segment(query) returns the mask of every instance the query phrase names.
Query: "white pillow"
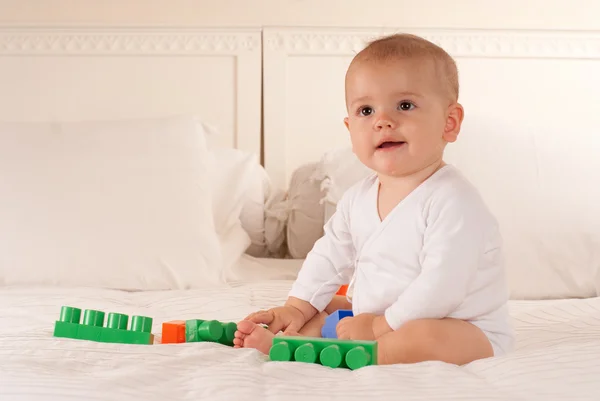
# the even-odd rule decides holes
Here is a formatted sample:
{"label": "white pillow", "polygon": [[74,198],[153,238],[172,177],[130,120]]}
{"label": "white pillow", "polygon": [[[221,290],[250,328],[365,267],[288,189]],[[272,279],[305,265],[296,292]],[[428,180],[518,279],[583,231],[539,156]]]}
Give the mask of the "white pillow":
{"label": "white pillow", "polygon": [[[209,148],[212,163],[213,200],[216,230],[222,241],[228,241],[234,235],[236,247],[229,244],[222,244],[227,247],[227,252],[223,254],[224,259],[224,270],[233,265],[241,256],[245,252],[254,257],[265,257],[272,256],[274,251],[277,255],[285,234],[282,230],[274,235],[273,230],[268,230],[270,215],[267,210],[272,200],[280,195],[282,191],[274,188],[263,166],[259,163],[257,155],[240,149],[224,148],[214,145]],[[215,136],[219,133],[213,128],[208,127],[208,137],[216,144]],[[247,238],[243,241],[241,229]],[[242,243],[247,243],[246,247],[242,248]],[[207,129],[206,125],[202,123],[202,128]]]}
{"label": "white pillow", "polygon": [[214,285],[222,282],[220,246],[213,222],[208,156],[204,137],[191,117],[168,118],[128,121],[52,123],[0,123],[0,283],[6,285],[50,285],[103,287],[142,290],[177,289]]}
{"label": "white pillow", "polygon": [[548,136],[530,127],[523,127],[523,132],[510,132],[499,134],[491,128],[486,134],[466,129],[459,141],[448,146],[445,159],[459,168],[479,190],[499,222],[504,242],[508,280],[512,299],[582,298],[600,295],[600,189],[593,177],[600,167],[597,151],[598,147],[590,140],[595,136],[590,132],[575,132],[567,139]]}
{"label": "white pillow", "polygon": [[[258,196],[262,197],[262,183],[256,183],[257,176],[256,167],[260,167],[255,155],[241,150],[230,148],[213,147],[209,151],[211,158],[211,173],[214,221],[221,246],[223,259],[222,266],[225,276],[239,261],[241,257],[254,242],[263,242],[264,232],[254,226],[264,226],[264,208],[262,198],[257,202],[254,198]],[[260,201],[260,208],[252,207]]]}
{"label": "white pillow", "polygon": [[247,195],[249,190],[254,183],[255,165],[258,163],[254,155],[237,149],[229,148],[219,148],[211,148],[209,152],[211,159],[211,177],[213,190],[212,193],[215,228],[218,234],[227,233],[232,227],[240,222],[240,215],[247,199]]}

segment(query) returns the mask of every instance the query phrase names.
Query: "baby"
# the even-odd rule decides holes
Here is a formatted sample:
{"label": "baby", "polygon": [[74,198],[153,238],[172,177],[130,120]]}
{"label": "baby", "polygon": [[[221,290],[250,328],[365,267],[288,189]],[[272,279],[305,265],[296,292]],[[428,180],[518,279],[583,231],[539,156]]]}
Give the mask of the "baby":
{"label": "baby", "polygon": [[[456,141],[463,121],[463,108],[458,102],[459,83],[455,62],[443,49],[419,37],[402,34],[389,36],[372,42],[351,61],[345,80],[347,116],[344,121],[349,131],[354,154],[375,174],[359,182],[346,192],[338,204],[336,212],[325,226],[324,233],[307,257],[284,305],[252,314],[239,323],[234,342],[236,347],[251,347],[268,354],[274,335],[278,333],[318,337],[326,316],[339,309],[353,309],[354,316],[341,320],[336,329],[339,339],[378,340],[378,364],[410,363],[434,360],[460,365],[484,358],[506,354],[512,349],[514,340],[507,307],[508,293],[503,263],[502,242],[497,223],[477,191],[455,167],[443,161],[445,144]],[[350,283],[351,300],[335,295],[340,286]]]}

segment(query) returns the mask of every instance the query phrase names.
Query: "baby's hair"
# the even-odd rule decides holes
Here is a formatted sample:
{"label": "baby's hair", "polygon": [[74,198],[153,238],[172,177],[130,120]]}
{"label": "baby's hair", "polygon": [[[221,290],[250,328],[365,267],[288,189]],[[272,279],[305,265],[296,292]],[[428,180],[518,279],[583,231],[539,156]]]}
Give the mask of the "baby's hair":
{"label": "baby's hair", "polygon": [[440,81],[444,87],[444,91],[451,101],[455,102],[458,100],[459,90],[458,70],[455,62],[451,56],[443,49],[435,44],[425,39],[415,35],[407,34],[395,34],[383,37],[370,42],[367,46],[356,55],[352,63],[364,61],[386,61],[407,58],[424,58],[432,61],[437,75],[439,76]]}

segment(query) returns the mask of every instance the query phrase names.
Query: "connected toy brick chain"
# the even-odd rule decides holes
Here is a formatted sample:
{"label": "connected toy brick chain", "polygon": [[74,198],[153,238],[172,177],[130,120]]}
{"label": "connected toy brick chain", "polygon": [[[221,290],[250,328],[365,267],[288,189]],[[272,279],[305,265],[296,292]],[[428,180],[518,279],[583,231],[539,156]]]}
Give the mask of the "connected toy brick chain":
{"label": "connected toy brick chain", "polygon": [[[320,338],[281,336],[274,336],[269,356],[271,361],[291,361],[318,364],[332,368],[346,368],[354,370],[365,366],[377,364],[377,341],[337,340],[335,334],[335,327],[342,318],[353,315],[351,311],[340,310],[330,316],[323,329],[323,336],[333,338]],[[145,316],[132,316],[131,322],[128,315],[111,312],[106,316],[105,312],[91,309],[85,309],[81,320],[81,309],[68,306],[62,306],[59,320],[55,322],[54,336],[65,338],[111,343],[134,344],[154,344],[154,336],[151,332],[153,319]],[[210,342],[232,347],[235,333],[237,327],[236,323],[213,320],[190,319],[169,321],[162,324],[162,344]]]}

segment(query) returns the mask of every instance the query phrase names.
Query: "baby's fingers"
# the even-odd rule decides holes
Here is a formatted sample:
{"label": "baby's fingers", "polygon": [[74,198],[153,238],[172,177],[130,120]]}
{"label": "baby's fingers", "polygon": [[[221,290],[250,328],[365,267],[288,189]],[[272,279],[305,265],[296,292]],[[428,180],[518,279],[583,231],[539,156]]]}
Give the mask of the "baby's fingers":
{"label": "baby's fingers", "polygon": [[268,311],[259,311],[251,314],[243,320],[248,320],[253,322],[257,324],[264,324],[269,325],[274,319],[274,314],[270,311],[266,310]]}
{"label": "baby's fingers", "polygon": [[268,330],[274,334],[278,333],[286,328],[284,323],[283,323],[281,319],[277,319],[273,318],[271,324],[268,324],[267,330]]}
{"label": "baby's fingers", "polygon": [[338,339],[348,339],[347,320],[345,323],[343,318],[337,325],[336,328],[336,332]]}

